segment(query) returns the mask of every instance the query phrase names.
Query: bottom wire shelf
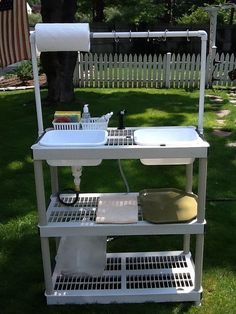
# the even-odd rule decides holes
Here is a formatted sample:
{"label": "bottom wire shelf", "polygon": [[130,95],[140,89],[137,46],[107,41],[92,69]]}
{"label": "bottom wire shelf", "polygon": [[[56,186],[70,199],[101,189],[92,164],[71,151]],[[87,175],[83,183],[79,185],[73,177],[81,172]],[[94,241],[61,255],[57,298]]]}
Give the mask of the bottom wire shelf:
{"label": "bottom wire shelf", "polygon": [[165,251],[167,252],[110,253],[107,254],[105,271],[102,276],[97,277],[70,275],[64,275],[59,272],[56,266],[53,276],[53,284],[54,290],[52,294],[46,294],[48,304],[65,304],[110,303],[132,303],[155,302],[167,302],[190,301],[200,302],[201,295],[201,291],[195,291],[194,288],[195,275],[193,262],[190,253],[185,254],[181,251]]}

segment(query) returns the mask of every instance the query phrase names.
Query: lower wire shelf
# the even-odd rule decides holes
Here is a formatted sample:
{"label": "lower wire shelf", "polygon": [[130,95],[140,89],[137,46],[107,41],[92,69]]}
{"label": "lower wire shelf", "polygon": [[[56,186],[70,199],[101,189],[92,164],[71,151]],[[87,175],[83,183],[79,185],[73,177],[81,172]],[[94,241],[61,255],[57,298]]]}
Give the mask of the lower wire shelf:
{"label": "lower wire shelf", "polygon": [[195,291],[194,286],[195,278],[194,265],[191,257],[191,253],[186,254],[181,251],[167,251],[163,252],[113,253],[107,253],[106,258],[106,267],[102,276],[97,277],[61,274],[56,265],[52,278],[54,291],[50,294],[46,294],[48,304],[62,304],[115,303],[169,302],[184,301],[189,301],[200,302],[201,296],[201,291]]}
{"label": "lower wire shelf", "polygon": [[[150,223],[144,220],[141,208],[139,206],[138,215],[138,219],[137,223],[115,224],[96,224],[96,215],[98,206],[99,198],[104,195],[113,196],[115,201],[117,199],[117,195],[126,195],[123,193],[81,193],[77,202],[72,206],[65,206],[59,202],[56,196],[52,196],[47,212],[47,225],[40,225],[40,235],[43,237],[59,237],[62,235],[66,236],[82,234],[85,235],[130,235],[161,234],[203,234],[205,222],[198,223],[196,218],[188,222],[167,224],[169,223],[156,224]],[[129,193],[130,199],[132,200],[137,199],[138,193]]]}

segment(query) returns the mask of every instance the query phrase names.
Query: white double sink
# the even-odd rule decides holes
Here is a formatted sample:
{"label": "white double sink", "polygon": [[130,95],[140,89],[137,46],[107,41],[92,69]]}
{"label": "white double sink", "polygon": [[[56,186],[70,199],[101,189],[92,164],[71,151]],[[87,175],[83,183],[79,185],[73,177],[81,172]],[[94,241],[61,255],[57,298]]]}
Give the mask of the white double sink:
{"label": "white double sink", "polygon": [[[157,146],[162,147],[192,147],[198,145],[202,142],[202,140],[196,131],[195,127],[189,126],[185,127],[177,126],[175,127],[167,127],[141,128],[134,131],[134,141],[137,145],[149,147]],[[66,148],[75,147],[85,147],[102,146],[106,144],[108,136],[108,132],[104,130],[52,130],[45,133],[43,137],[39,141],[39,145],[47,147],[62,147]],[[188,164],[193,162],[192,158],[163,158],[159,159],[141,159],[141,162],[146,165],[171,164]],[[67,164],[70,165],[88,165],[88,166],[100,164],[102,160],[80,160],[78,161],[61,161],[63,165]],[[47,163],[54,165],[54,161],[51,160]],[[58,166],[58,161],[56,163]]]}

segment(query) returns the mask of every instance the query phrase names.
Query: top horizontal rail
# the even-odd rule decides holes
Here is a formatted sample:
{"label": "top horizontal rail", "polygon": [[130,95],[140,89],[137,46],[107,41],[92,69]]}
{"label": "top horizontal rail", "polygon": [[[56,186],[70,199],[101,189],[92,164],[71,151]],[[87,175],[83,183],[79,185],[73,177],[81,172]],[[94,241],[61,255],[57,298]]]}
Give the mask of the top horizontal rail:
{"label": "top horizontal rail", "polygon": [[181,37],[187,37],[185,38],[192,37],[200,37],[204,40],[207,40],[207,34],[204,30],[192,31],[171,31],[166,30],[166,31],[157,32],[157,31],[136,32],[128,31],[130,32],[118,32],[114,31],[110,32],[90,32],[90,37],[94,39],[102,38],[105,39],[114,38],[112,39],[125,38],[130,38],[128,39],[135,38],[167,38],[174,37],[172,38]]}
{"label": "top horizontal rail", "polygon": [[[41,100],[39,84],[37,60],[37,54],[36,47],[40,51],[89,51],[90,43],[89,39],[101,38],[106,39],[110,38],[118,42],[120,38],[126,38],[130,39],[135,38],[160,38],[165,41],[168,38],[175,38],[182,37],[187,39],[194,37],[201,38],[201,50],[200,81],[199,106],[198,123],[198,130],[200,134],[203,134],[203,125],[204,103],[205,78],[206,66],[206,52],[207,34],[204,30],[190,31],[188,29],[185,31],[171,31],[167,30],[158,32],[159,31],[134,32],[130,31],[126,32],[118,32],[114,31],[110,32],[90,32],[88,27],[86,27],[82,50],[75,39],[76,44],[71,47],[72,39],[70,33],[69,36],[65,36],[67,22],[61,27],[63,37],[56,31],[57,24],[51,24],[49,34],[44,32],[45,28],[47,30],[48,25],[44,25],[39,23],[35,32],[31,33],[30,37],[33,69],[35,86],[35,92],[36,106],[38,125],[38,133],[40,137],[43,134],[44,130],[43,124]],[[36,32],[38,28],[40,35],[42,35],[41,42],[36,39]],[[78,30],[76,28],[76,33],[72,32],[74,37],[77,37]],[[68,40],[65,41],[68,45],[63,41],[64,37]],[[49,38],[53,38],[53,42],[50,42]],[[40,42],[41,47],[37,44]],[[55,32],[57,35],[53,36]],[[46,46],[44,41],[48,44]]]}

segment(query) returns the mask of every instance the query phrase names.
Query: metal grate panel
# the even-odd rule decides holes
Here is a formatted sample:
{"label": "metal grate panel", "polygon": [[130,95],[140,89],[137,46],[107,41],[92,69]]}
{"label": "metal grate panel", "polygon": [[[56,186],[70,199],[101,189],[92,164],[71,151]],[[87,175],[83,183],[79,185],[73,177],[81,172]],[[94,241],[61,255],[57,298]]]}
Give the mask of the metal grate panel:
{"label": "metal grate panel", "polygon": [[127,276],[126,281],[126,288],[129,289],[145,289],[170,288],[174,288],[183,289],[186,287],[193,287],[193,283],[191,279],[190,273],[176,273],[174,274],[160,274],[156,275],[152,274],[144,275],[137,275]]}
{"label": "metal grate panel", "polygon": [[106,266],[105,271],[120,271],[122,266],[122,259],[119,257],[109,257],[107,258],[107,262]]}
{"label": "metal grate panel", "polygon": [[180,255],[178,256],[147,256],[141,257],[143,256],[135,257],[127,257],[126,260],[126,269],[128,270],[132,270],[153,269],[161,269],[165,268],[166,269],[187,267],[186,257],[184,255]]}
{"label": "metal grate panel", "polygon": [[108,136],[117,137],[133,136],[134,130],[135,129],[131,129],[128,128],[124,129],[108,129]]}
{"label": "metal grate panel", "polygon": [[135,145],[133,137],[134,129],[125,129],[121,130],[115,129],[108,129],[108,140],[106,145],[111,146],[122,146]]}
{"label": "metal grate panel", "polygon": [[50,223],[73,222],[95,222],[96,218],[96,212],[98,204],[99,198],[100,197],[79,197],[78,201],[72,206],[67,207],[61,203],[55,198],[54,202],[53,203],[53,209],[50,211],[48,221]]}
{"label": "metal grate panel", "polygon": [[59,291],[72,290],[108,290],[121,289],[121,276],[109,276],[93,277],[79,276],[81,277],[75,276],[69,276],[61,275],[57,277],[54,289]]}
{"label": "metal grate panel", "polygon": [[[92,222],[96,223],[96,216],[98,205],[99,200],[102,194],[81,194],[76,203],[67,207],[58,201],[57,197],[52,197],[51,202],[49,206],[47,214],[48,216],[48,223],[66,223],[75,222],[79,223]],[[139,221],[143,221],[142,211],[139,205],[138,216]],[[114,193],[114,200],[116,199],[116,195]],[[65,201],[64,197],[62,201]],[[134,198],[137,196],[135,194]]]}
{"label": "metal grate panel", "polygon": [[[81,196],[77,199],[79,200],[73,205],[73,207],[78,208],[87,208],[96,207],[98,204],[99,197],[93,196]],[[64,207],[66,206],[56,200],[55,201],[54,206],[60,208],[60,207]],[[65,198],[63,198],[63,201],[65,201]]]}

